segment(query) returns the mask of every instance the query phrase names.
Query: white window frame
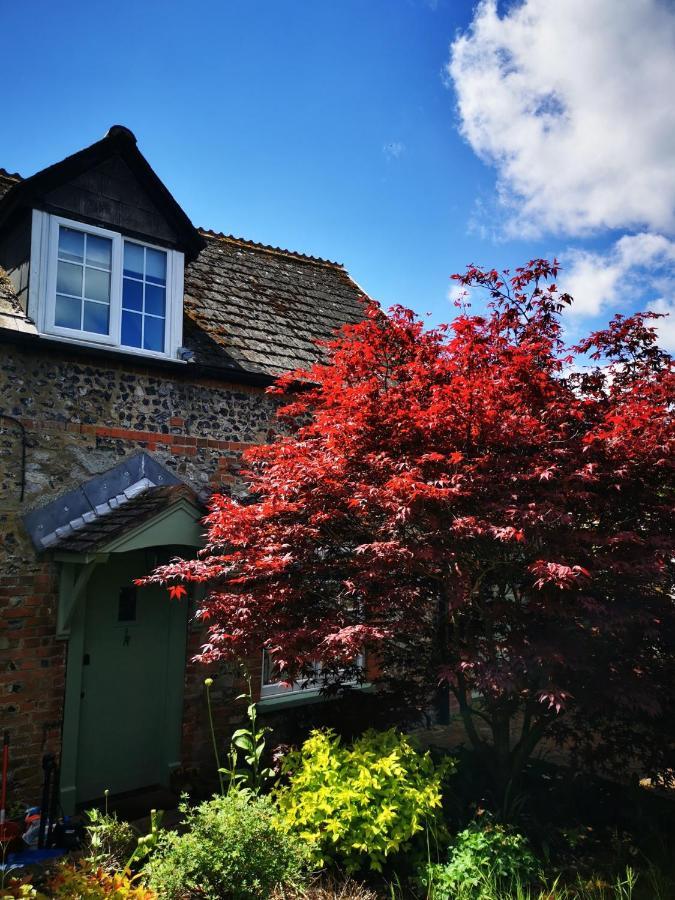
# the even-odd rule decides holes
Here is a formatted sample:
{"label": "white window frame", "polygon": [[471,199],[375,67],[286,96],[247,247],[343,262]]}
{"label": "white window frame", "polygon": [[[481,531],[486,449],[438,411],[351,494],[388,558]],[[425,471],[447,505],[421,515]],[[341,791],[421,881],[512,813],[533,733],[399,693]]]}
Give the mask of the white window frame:
{"label": "white window frame", "polygon": [[[178,349],[182,343],[184,271],[184,256],[181,252],[126,236],[118,232],[33,209],[28,313],[35,322],[41,336],[48,339],[95,347],[105,347],[125,353],[146,357],[164,359],[170,358],[178,362]],[[103,335],[61,327],[55,324],[56,286],[59,230],[61,226],[112,240],[110,295],[109,334]],[[166,295],[164,350],[158,351],[123,345],[121,339],[123,273],[123,250],[125,241],[165,252],[167,259]]]}
{"label": "white window frame", "polygon": [[[265,682],[265,666],[266,652],[264,649],[261,655],[261,676],[260,699],[263,700],[273,697],[284,696],[293,694],[297,695],[299,694],[311,697],[318,695],[321,690],[321,686],[315,684],[305,687],[307,681],[287,683],[281,681]],[[365,656],[362,652],[357,658],[357,663],[361,668],[365,670]],[[320,664],[315,664],[315,672],[320,675]],[[359,682],[353,680],[345,683],[345,685],[354,685]]]}

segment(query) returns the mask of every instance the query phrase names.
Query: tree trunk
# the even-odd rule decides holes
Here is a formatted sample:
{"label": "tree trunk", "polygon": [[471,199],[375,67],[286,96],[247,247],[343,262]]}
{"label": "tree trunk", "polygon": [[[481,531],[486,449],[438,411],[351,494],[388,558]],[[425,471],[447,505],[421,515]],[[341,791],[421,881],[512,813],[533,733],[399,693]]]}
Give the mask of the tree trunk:
{"label": "tree trunk", "polygon": [[[444,590],[438,600],[437,651],[440,666],[447,665],[450,659],[449,646],[449,606]],[[447,680],[439,681],[436,690],[435,702],[437,723],[446,726],[450,724],[450,712],[449,708],[450,694],[450,687]]]}

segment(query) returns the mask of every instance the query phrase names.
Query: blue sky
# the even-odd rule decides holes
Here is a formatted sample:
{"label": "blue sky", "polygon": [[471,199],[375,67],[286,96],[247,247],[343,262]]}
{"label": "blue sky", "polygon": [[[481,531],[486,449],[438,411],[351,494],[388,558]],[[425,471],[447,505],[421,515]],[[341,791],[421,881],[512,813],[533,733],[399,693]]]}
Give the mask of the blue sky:
{"label": "blue sky", "polygon": [[[27,175],[100,138],[112,123],[124,123],[136,133],[140,148],[196,225],[343,261],[363,288],[385,305],[401,302],[440,321],[453,317],[449,276],[471,262],[493,266],[517,265],[534,255],[562,255],[569,282],[581,293],[579,311],[569,324],[572,333],[600,323],[612,312],[649,304],[665,311],[672,306],[675,117],[668,84],[675,73],[675,14],[658,0],[634,0],[618,7],[612,0],[525,0],[522,4],[479,5],[461,0],[262,0],[185,3],[174,0],[83,4],[65,0],[57,6],[42,1],[5,6],[3,32],[16,38],[4,43],[0,69],[7,85],[0,138],[0,165]],[[639,51],[634,61],[626,45],[632,35]],[[647,39],[652,49],[648,67],[642,50]],[[602,116],[620,110],[607,125]]]}

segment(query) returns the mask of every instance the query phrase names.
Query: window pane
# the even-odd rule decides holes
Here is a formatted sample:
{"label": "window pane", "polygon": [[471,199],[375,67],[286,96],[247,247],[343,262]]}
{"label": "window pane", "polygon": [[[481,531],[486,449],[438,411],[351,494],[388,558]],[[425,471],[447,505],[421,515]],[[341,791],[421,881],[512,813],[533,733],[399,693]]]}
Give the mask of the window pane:
{"label": "window pane", "polygon": [[147,247],[146,252],[146,280],[152,283],[166,285],[166,252],[158,251]]}
{"label": "window pane", "polygon": [[144,247],[125,241],[124,248],[124,275],[130,276],[141,279],[143,278],[144,268]]}
{"label": "window pane", "polygon": [[57,295],[56,299],[55,314],[55,325],[62,327],[81,330],[81,313],[82,301],[77,299]]}
{"label": "window pane", "polygon": [[123,281],[123,294],[122,305],[124,309],[142,311],[143,305],[143,283],[125,278]]}
{"label": "window pane", "polygon": [[90,302],[84,301],[84,315],[83,330],[99,334],[108,334],[109,304]]}
{"label": "window pane", "polygon": [[137,597],[136,586],[126,586],[120,589],[118,605],[118,622],[136,621]]}
{"label": "window pane", "polygon": [[83,261],[84,253],[84,233],[62,226],[59,227],[59,257],[72,261]]}
{"label": "window pane", "polygon": [[110,274],[101,270],[85,268],[85,289],[84,296],[90,299],[102,301],[108,303],[110,299]]}
{"label": "window pane", "polygon": [[86,259],[88,264],[105,268],[109,270],[111,266],[112,240],[94,235],[88,234],[86,244]]}
{"label": "window pane", "polygon": [[131,312],[123,311],[122,316],[122,328],[121,343],[126,346],[141,347],[142,325],[142,315]]}
{"label": "window pane", "polygon": [[145,312],[152,315],[165,316],[165,289],[146,283],[145,290]]}
{"label": "window pane", "polygon": [[57,292],[61,293],[72,294],[79,297],[82,293],[82,274],[83,270],[81,266],[66,262],[59,261],[57,268]]}
{"label": "window pane", "polygon": [[164,319],[150,317],[146,315],[144,325],[144,348],[150,350],[159,351],[163,351],[164,347]]}

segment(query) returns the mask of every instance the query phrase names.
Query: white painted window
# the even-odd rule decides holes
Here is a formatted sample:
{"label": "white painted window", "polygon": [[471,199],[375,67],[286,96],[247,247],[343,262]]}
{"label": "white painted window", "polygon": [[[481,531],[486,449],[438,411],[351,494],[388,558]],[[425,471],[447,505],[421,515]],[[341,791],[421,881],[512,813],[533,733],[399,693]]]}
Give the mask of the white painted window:
{"label": "white painted window", "polygon": [[[277,696],[302,692],[308,696],[315,696],[319,692],[321,687],[320,683],[312,678],[306,680],[289,683],[281,681],[274,667],[272,660],[267,652],[263,651],[262,662],[261,699]],[[314,677],[319,680],[321,671],[321,664],[316,662],[313,666]],[[365,664],[365,655],[360,655],[357,659],[358,667],[363,668]],[[346,684],[353,684],[357,683],[352,681]]]}
{"label": "white painted window", "polygon": [[176,358],[182,339],[183,272],[184,261],[182,253],[132,239],[113,231],[34,210],[33,219],[29,312],[43,336],[90,345],[102,345],[148,356]]}

